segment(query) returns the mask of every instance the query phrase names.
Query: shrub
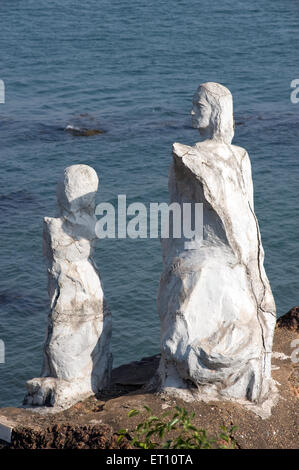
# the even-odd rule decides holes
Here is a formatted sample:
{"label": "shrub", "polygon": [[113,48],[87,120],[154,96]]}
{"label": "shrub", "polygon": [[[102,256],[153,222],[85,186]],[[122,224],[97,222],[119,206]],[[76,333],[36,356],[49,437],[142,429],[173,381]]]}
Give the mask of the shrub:
{"label": "shrub", "polygon": [[[119,436],[118,439],[119,444],[124,437],[130,440],[133,447],[145,449],[153,449],[157,448],[164,449],[209,449],[213,447],[224,448],[235,448],[235,441],[232,434],[237,427],[233,426],[228,429],[224,426],[220,426],[220,432],[218,436],[214,438],[208,437],[205,429],[198,429],[192,422],[195,416],[194,411],[190,415],[185,408],[175,407],[175,411],[171,418],[169,411],[163,413],[160,417],[153,415],[152,411],[149,407],[144,406],[146,413],[145,419],[140,423],[129,433],[127,429],[123,429],[118,432]],[[129,418],[140,414],[139,410],[133,409],[128,414]],[[177,431],[174,438],[173,431]]]}

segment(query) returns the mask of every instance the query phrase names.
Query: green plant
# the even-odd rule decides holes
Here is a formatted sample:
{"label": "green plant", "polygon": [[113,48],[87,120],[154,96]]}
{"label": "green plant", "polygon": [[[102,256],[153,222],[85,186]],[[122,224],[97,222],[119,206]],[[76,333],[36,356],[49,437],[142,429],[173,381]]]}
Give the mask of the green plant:
{"label": "green plant", "polygon": [[229,430],[224,426],[220,426],[221,431],[222,431],[219,435],[217,442],[219,446],[219,448],[228,449],[226,448],[231,448],[235,449],[236,447],[236,442],[233,436],[232,437],[233,432],[237,429],[237,426],[231,426]]}
{"label": "green plant", "polygon": [[[168,449],[208,449],[212,447],[231,448],[235,448],[235,442],[231,435],[235,428],[234,426],[229,429],[222,425],[220,435],[216,438],[210,438],[204,429],[198,429],[192,422],[195,416],[194,411],[189,415],[186,409],[176,406],[176,410],[171,418],[169,418],[169,412],[165,412],[159,417],[154,415],[149,407],[144,406],[147,415],[144,421],[140,423],[129,433],[127,429],[120,429],[118,441],[119,443],[125,436],[131,440],[131,445],[138,448],[147,449],[161,448]],[[133,409],[128,414],[129,418],[140,414],[139,410]],[[177,431],[174,435],[171,431]]]}

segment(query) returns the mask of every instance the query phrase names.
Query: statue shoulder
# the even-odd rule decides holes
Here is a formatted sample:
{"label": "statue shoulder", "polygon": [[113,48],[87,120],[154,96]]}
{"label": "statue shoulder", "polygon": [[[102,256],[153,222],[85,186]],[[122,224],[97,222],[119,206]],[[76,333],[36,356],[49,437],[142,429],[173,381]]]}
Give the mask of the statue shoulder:
{"label": "statue shoulder", "polygon": [[195,146],[191,146],[178,143],[174,143],[173,146],[172,150],[173,156],[180,159],[189,160],[189,159],[193,160],[194,158],[197,160],[206,159],[207,151],[208,150],[205,146],[200,143],[196,144]]}
{"label": "statue shoulder", "polygon": [[243,148],[239,146],[235,145],[231,145],[232,148],[235,153],[237,153],[240,158],[245,158],[243,157],[249,158],[248,152]]}
{"label": "statue shoulder", "polygon": [[172,147],[172,153],[176,156],[181,158],[188,153],[193,149],[193,147],[175,142]]}

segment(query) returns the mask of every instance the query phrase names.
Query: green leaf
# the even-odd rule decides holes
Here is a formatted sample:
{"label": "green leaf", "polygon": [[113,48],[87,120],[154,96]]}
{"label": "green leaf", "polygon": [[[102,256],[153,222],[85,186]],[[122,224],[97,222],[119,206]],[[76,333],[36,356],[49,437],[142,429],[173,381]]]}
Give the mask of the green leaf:
{"label": "green leaf", "polygon": [[166,429],[165,431],[165,428],[161,428],[159,431],[159,437],[162,438],[164,437]]}
{"label": "green leaf", "polygon": [[129,431],[126,429],[122,429],[118,431],[118,434],[125,434]]}
{"label": "green leaf", "polygon": [[189,429],[187,430],[197,431],[197,429],[194,425],[190,424],[188,424],[187,428]]}
{"label": "green leaf", "polygon": [[167,440],[165,444],[163,446],[164,449],[170,449],[171,447],[172,440],[171,442],[171,440]]}
{"label": "green leaf", "polygon": [[179,423],[179,419],[178,417],[174,417],[170,422],[169,424],[169,428],[172,428],[178,421]]}
{"label": "green leaf", "polygon": [[129,411],[128,416],[128,417],[132,417],[139,414],[141,412],[137,411],[139,410],[133,409]]}
{"label": "green leaf", "polygon": [[155,416],[151,416],[149,417],[147,422],[150,423],[154,421],[158,421],[159,419],[159,418]]}

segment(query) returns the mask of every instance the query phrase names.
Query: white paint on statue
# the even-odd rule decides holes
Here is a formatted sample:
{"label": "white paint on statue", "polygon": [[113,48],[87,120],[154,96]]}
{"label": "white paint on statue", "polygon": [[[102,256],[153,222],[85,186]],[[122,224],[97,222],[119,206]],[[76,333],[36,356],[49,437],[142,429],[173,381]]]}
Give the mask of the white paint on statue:
{"label": "white paint on statue", "polygon": [[274,387],[271,377],[271,361],[272,341],[276,319],[274,298],[263,266],[264,255],[257,218],[254,212],[250,158],[244,149],[231,144],[234,133],[232,94],[221,84],[208,82],[200,86],[194,96],[191,114],[193,124],[205,139],[192,147],[177,143],[173,144],[173,162],[169,175],[170,203],[203,202],[203,240],[191,250],[186,249],[186,240],[173,238],[162,240],[164,270],[161,278],[158,296],[158,310],[161,322],[161,341],[162,355],[158,376],[159,389],[189,399],[230,399],[264,406],[266,415],[271,407]]}
{"label": "white paint on statue", "polygon": [[27,382],[27,393],[24,403],[30,405],[66,407],[97,392],[106,386],[109,380],[112,363],[112,357],[110,351],[110,343],[112,324],[111,315],[106,304],[99,274],[93,258],[96,240],[95,229],[96,219],[94,214],[96,193],[98,188],[98,178],[96,172],[88,165],[73,165],[65,169],[63,179],[57,184],[57,198],[59,218],[44,218],[43,246],[48,268],[48,288],[51,311],[48,320],[47,334],[44,346],[44,360],[41,378],[35,378]]}

